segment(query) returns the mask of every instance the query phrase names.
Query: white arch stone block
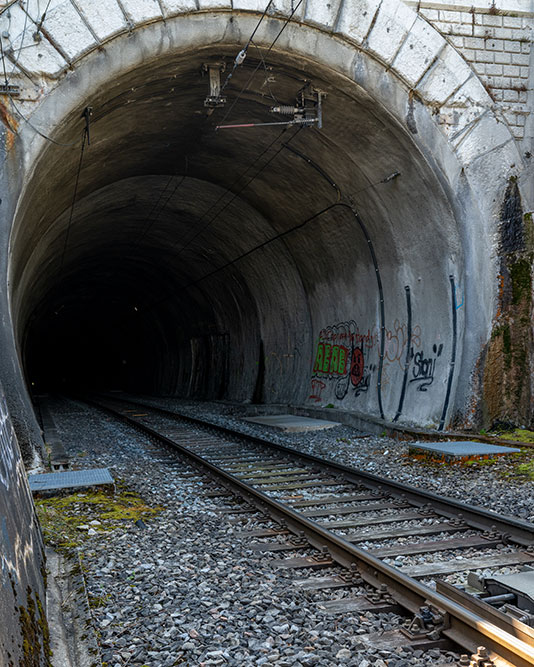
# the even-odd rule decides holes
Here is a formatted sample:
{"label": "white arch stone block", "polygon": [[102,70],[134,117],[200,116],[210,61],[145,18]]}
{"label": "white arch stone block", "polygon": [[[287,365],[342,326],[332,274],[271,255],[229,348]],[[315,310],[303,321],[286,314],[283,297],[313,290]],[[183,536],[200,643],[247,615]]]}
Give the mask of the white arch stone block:
{"label": "white arch stone block", "polygon": [[108,0],[104,3],[91,0],[74,0],[99,40],[103,41],[127,29],[126,21],[123,13],[118,3],[114,0]]}
{"label": "white arch stone block", "polygon": [[265,9],[269,1],[263,3],[263,0],[234,0],[231,4],[235,10],[254,11],[262,13]]}
{"label": "white arch stone block", "polygon": [[417,16],[415,12],[398,0],[384,0],[381,4],[374,24],[366,41],[367,48],[384,62],[388,64],[392,62],[401,46],[416,20]]}
{"label": "white arch stone block", "polygon": [[407,81],[413,86],[415,86],[430,66],[437,55],[446,45],[445,39],[428,23],[419,17],[417,17],[406,39],[402,45],[393,62],[393,68]]}
{"label": "white arch stone block", "polygon": [[160,18],[162,18],[162,15],[159,3],[155,0],[121,0],[124,9],[133,24],[143,23]]}
{"label": "white arch stone block", "polygon": [[71,61],[76,59],[96,45],[96,41],[87,27],[76,9],[69,0],[55,4],[57,5],[47,11],[45,19],[43,23],[43,27],[52,39]]}
{"label": "white arch stone block", "polygon": [[195,0],[162,0],[162,5],[166,16],[170,16],[182,13],[195,11],[197,8],[197,4]]}
{"label": "white arch stone block", "polygon": [[451,46],[447,44],[443,52],[432,68],[417,86],[417,90],[426,101],[431,103],[444,104],[449,97],[454,93],[470,78],[473,73],[471,69],[459,53]]}
{"label": "white arch stone block", "polygon": [[479,79],[473,74],[447,102],[440,111],[440,122],[442,125],[442,130],[450,137],[460,136],[464,129],[487,111],[493,109],[493,102]]}
{"label": "white arch stone block", "polygon": [[290,16],[295,8],[298,7],[293,15],[293,20],[301,20],[303,17],[306,4],[304,0],[300,6],[298,6],[298,0],[275,0],[271,6],[271,8],[269,11],[270,14],[282,14],[286,16]]}
{"label": "white arch stone block", "polygon": [[382,0],[345,0],[342,6],[337,27],[337,31],[348,39],[360,45],[368,33],[375,15]]}
{"label": "white arch stone block", "polygon": [[457,155],[462,164],[466,165],[512,141],[510,131],[507,125],[492,114],[487,112],[458,136],[453,139],[452,143],[455,147]]}
{"label": "white arch stone block", "polygon": [[308,23],[317,24],[332,29],[335,25],[338,13],[342,0],[330,0],[327,2],[324,0],[309,0],[306,4],[305,19]]}
{"label": "white arch stone block", "polygon": [[201,10],[215,9],[219,9],[223,8],[230,9],[232,8],[232,4],[231,0],[198,0],[198,5]]}

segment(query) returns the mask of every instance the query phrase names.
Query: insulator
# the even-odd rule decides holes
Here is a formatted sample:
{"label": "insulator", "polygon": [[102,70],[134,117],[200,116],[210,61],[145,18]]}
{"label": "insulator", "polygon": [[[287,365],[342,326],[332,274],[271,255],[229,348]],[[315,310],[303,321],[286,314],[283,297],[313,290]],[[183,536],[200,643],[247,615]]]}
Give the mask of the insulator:
{"label": "insulator", "polygon": [[298,111],[297,107],[286,105],[280,105],[282,106],[272,107],[270,111],[274,113],[277,113],[285,115],[292,115]]}
{"label": "insulator", "polygon": [[247,53],[246,54],[246,49],[242,49],[237,55],[235,59],[235,65],[237,66],[241,65],[244,61],[246,57]]}

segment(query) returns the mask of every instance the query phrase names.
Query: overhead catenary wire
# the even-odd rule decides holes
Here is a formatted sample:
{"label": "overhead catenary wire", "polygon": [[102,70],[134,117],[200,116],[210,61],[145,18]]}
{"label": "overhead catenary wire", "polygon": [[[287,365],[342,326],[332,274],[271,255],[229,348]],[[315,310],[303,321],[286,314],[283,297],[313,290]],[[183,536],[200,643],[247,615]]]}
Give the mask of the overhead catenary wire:
{"label": "overhead catenary wire", "polygon": [[238,53],[234,61],[232,69],[226,78],[220,90],[220,96],[227,86],[233,75],[238,66],[242,64],[246,57],[248,49],[253,40],[254,37],[261,24],[269,9],[272,4],[273,0],[269,0],[269,1],[263,12],[252,33],[247,43],[243,49]]}
{"label": "overhead catenary wire", "polygon": [[[29,0],[28,1],[27,6],[24,8],[21,3],[21,8],[25,15],[23,29],[22,29],[20,45],[16,56],[13,61],[13,69],[8,80],[6,77],[6,88],[16,71],[21,54],[22,50],[23,50],[24,40],[27,28],[27,24],[29,16]],[[47,10],[49,5],[51,0],[48,3]],[[5,62],[4,67],[5,69]],[[44,14],[43,17],[44,20]]]}
{"label": "overhead catenary wire", "polygon": [[[215,221],[231,204],[259,175],[280,153],[285,145],[281,145],[278,149],[257,171],[237,192],[233,193],[230,199],[225,203],[223,207],[216,212],[214,216],[183,245],[176,254],[176,257],[179,257],[185,249],[189,246],[212,225]],[[252,164],[252,166],[280,139],[285,130],[272,141],[269,145]],[[299,128],[287,142],[292,141],[299,132],[301,128]],[[236,183],[252,168],[250,166],[237,180]],[[229,193],[228,189],[223,196]],[[170,251],[176,246],[172,245]],[[222,200],[221,196],[218,201]]]}
{"label": "overhead catenary wire", "polygon": [[[222,125],[234,108],[237,102],[251,83],[254,76],[263,62],[260,60],[246,83],[242,88],[226,112],[219,124]],[[290,14],[286,19],[283,25],[266,51],[268,54],[272,49],[299,8],[303,1],[304,0],[299,0],[299,1],[292,10]]]}
{"label": "overhead catenary wire", "polygon": [[[76,202],[80,176],[82,167],[84,154],[86,145],[89,139],[89,132],[88,115],[86,115],[86,123],[84,128],[77,171],[76,174],[74,190],[70,210],[61,257],[60,259],[59,272],[61,274],[63,269],[65,257],[69,241],[75,206]],[[84,114],[88,114],[89,112],[87,107]]]}

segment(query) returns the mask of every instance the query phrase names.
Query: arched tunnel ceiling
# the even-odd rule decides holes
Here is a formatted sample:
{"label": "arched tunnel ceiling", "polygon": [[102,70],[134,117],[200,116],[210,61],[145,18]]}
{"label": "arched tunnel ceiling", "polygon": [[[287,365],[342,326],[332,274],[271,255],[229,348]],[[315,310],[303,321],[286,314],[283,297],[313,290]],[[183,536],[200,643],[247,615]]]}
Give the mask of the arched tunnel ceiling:
{"label": "arched tunnel ceiling", "polygon": [[[249,388],[240,393],[234,380],[234,398],[248,398],[257,384],[259,340],[279,340],[287,339],[287,349],[299,349],[299,369],[308,377],[288,379],[271,397],[302,400],[307,391],[314,331],[339,317],[344,305],[356,312],[377,312],[376,280],[366,240],[350,211],[336,207],[291,233],[286,231],[340,200],[349,198],[366,225],[384,271],[383,282],[401,295],[406,280],[420,281],[423,269],[443,263],[445,252],[454,262],[458,246],[451,209],[437,178],[406,131],[358,85],[317,63],[271,50],[264,65],[253,48],[226,88],[227,106],[209,114],[202,103],[208,92],[208,77],[202,75],[203,63],[233,60],[235,48],[218,47],[152,61],[121,76],[83,102],[93,107],[90,145],[85,148],[73,212],[71,208],[79,160],[83,119],[74,115],[60,123],[55,140],[74,147],[46,146],[19,207],[12,245],[12,303],[21,352],[30,365],[55,345],[54,359],[70,345],[67,366],[80,351],[76,343],[82,327],[93,341],[99,329],[101,340],[90,359],[103,358],[104,341],[137,325],[130,315],[139,310],[143,334],[131,348],[153,368],[167,364],[173,369],[165,381],[155,380],[145,362],[140,376],[150,390],[177,391],[185,387],[195,369],[166,361],[200,335],[232,336],[236,345],[251,348],[241,354],[237,369]],[[217,122],[271,122],[283,117],[268,112],[273,103],[292,104],[299,89],[308,83],[324,92],[324,128],[272,127],[214,130]],[[229,262],[282,233],[280,239],[221,270]],[[392,181],[381,182],[395,171],[402,175]],[[117,339],[109,348],[121,347]]]}

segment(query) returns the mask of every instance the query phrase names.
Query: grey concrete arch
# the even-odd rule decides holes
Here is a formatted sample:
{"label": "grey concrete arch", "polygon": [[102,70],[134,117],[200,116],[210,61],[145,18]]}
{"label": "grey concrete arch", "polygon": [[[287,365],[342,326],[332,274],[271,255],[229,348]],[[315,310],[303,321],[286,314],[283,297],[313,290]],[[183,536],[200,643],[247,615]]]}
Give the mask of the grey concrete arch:
{"label": "grey concrete arch", "polygon": [[[369,235],[367,239],[351,211],[334,207],[313,223],[254,256],[272,255],[257,267],[251,259],[234,266],[253,295],[259,320],[240,329],[239,355],[235,359],[235,377],[245,378],[243,395],[230,391],[226,397],[245,400],[253,394],[259,341],[264,340],[266,400],[329,403],[375,416],[433,425],[449,422],[455,409],[464,413],[471,395],[470,378],[481,345],[488,336],[493,311],[495,266],[489,261],[496,203],[505,181],[519,164],[505,129],[490,111],[471,71],[434,30],[410,13],[385,14],[388,3],[375,7],[364,35],[358,36],[347,15],[350,3],[339,6],[334,28],[320,15],[322,4],[309,3],[301,23],[290,22],[269,54],[281,98],[290,102],[299,82],[308,77],[327,92],[324,131],[306,130],[295,139],[295,147],[323,169],[352,201]],[[241,173],[268,145],[273,136],[210,135],[198,120],[205,87],[198,75],[201,62],[218,57],[230,59],[253,31],[260,15],[234,6],[233,11],[189,12],[161,19],[146,16],[129,34],[109,34],[99,49],[91,45],[72,57],[72,71],[65,71],[55,56],[46,77],[48,89],[31,112],[31,125],[64,144],[80,137],[80,111],[88,102],[94,105],[93,143],[80,176],[80,204],[111,183],[150,174],[171,175],[175,166],[167,155],[159,165],[157,155],[179,145],[197,153],[194,177],[225,189],[231,185],[228,173]],[[57,263],[57,255],[41,256],[40,236],[53,233],[59,238],[69,208],[78,152],[48,144],[28,124],[21,123],[10,159],[22,164],[26,185],[10,187],[12,211],[17,203],[11,246],[12,313],[19,342],[26,326],[23,305],[42,267]],[[246,204],[237,217],[249,207],[266,223],[260,235],[239,247],[242,253],[337,201],[330,182],[289,149],[281,150],[276,171],[263,171],[239,197]],[[248,118],[265,119],[269,99],[260,87],[244,97],[241,112]],[[255,40],[267,48],[285,22],[282,16],[271,16]],[[273,266],[292,289],[274,294],[261,287]],[[396,34],[396,46],[374,34],[383,23]],[[378,265],[385,305],[382,319],[376,277]],[[231,246],[232,237],[220,238],[211,250]],[[278,267],[279,254],[288,253],[288,270]],[[403,173],[397,180],[380,183],[395,170]],[[426,45],[428,51],[410,48],[410,39]],[[352,370],[353,347],[362,351]],[[376,253],[376,267],[371,260],[369,239]],[[148,110],[144,124],[139,110],[142,105]],[[455,112],[455,123],[447,123],[447,114]],[[48,189],[45,207],[38,199]],[[125,117],[134,129],[127,133]],[[185,375],[177,383],[185,390]],[[121,166],[109,165],[120,156]],[[221,319],[214,316],[220,334]]]}

